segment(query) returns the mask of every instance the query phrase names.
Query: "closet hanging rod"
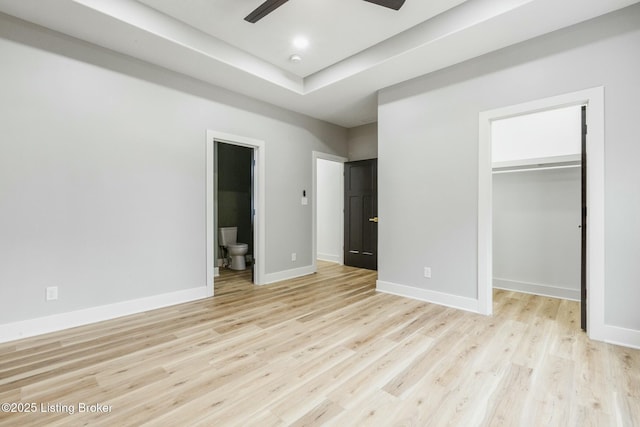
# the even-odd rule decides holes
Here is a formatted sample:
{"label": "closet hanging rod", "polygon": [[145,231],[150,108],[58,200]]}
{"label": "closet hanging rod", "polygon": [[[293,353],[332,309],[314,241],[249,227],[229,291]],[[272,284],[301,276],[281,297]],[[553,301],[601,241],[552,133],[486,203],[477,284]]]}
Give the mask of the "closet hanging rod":
{"label": "closet hanging rod", "polygon": [[556,169],[577,168],[581,167],[581,163],[574,163],[570,164],[543,165],[535,166],[537,165],[520,166],[522,167],[501,168],[494,168],[492,172],[493,174],[508,173],[522,172],[531,171],[536,171]]}

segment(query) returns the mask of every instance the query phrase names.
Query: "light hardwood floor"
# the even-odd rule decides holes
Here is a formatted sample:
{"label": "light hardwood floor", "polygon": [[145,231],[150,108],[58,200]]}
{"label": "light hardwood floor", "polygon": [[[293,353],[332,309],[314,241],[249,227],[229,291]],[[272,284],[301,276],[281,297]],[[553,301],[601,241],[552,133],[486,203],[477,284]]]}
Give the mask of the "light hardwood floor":
{"label": "light hardwood floor", "polygon": [[[216,297],[209,299],[0,345],[0,402],[36,403],[37,413],[0,413],[0,425],[22,426],[43,425],[276,426],[280,425],[383,426],[477,426],[640,426],[640,351],[589,341],[579,329],[579,306],[574,302],[502,291],[495,291],[495,316],[487,317],[375,292],[376,273],[321,262],[318,274],[261,287],[250,285],[245,272],[226,275],[216,281]],[[80,403],[110,405],[110,413],[78,412]]]}

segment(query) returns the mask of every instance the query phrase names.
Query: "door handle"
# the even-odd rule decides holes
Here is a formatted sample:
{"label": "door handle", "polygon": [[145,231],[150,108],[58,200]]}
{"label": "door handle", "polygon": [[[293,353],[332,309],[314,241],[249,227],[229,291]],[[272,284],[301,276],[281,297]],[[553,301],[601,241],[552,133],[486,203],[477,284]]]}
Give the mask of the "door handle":
{"label": "door handle", "polygon": [[367,219],[370,221],[368,222],[371,222],[378,223],[379,221],[378,217],[377,216],[375,217]]}

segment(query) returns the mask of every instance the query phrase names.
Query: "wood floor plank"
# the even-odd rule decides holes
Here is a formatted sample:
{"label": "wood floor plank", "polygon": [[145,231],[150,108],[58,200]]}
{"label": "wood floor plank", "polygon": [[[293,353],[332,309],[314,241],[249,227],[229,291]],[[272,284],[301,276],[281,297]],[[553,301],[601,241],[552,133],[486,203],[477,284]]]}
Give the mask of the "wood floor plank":
{"label": "wood floor plank", "polygon": [[358,402],[359,398],[365,394],[366,390],[373,389],[380,389],[393,378],[399,375],[418,357],[428,348],[432,345],[433,339],[418,334],[414,334],[390,349],[387,353],[348,380],[337,390],[330,395],[331,399],[345,407],[351,406]]}
{"label": "wood floor plank", "polygon": [[532,390],[535,397],[529,400],[523,410],[523,417],[528,420],[535,420],[536,425],[554,425],[561,426],[568,425],[571,413],[570,411],[560,411],[557,407],[571,407],[574,399],[573,386],[574,362],[554,356],[548,355],[536,374],[534,371]]}
{"label": "wood floor plank", "polygon": [[463,337],[463,334],[451,333],[434,341],[433,345],[426,348],[422,354],[417,355],[413,361],[381,388],[391,395],[399,397],[411,390],[431,369],[436,369],[443,365],[445,360],[451,356],[451,350],[455,348],[456,343],[460,342]]}
{"label": "wood floor plank", "polygon": [[[222,426],[360,426],[364,425],[445,426],[516,426],[562,425],[577,426],[640,425],[640,351],[589,340],[579,328],[579,303],[494,289],[494,316],[488,317],[374,291],[377,273],[319,261],[318,273],[265,286],[251,285],[250,271],[234,272],[223,269],[215,284],[215,297],[0,345],[0,402],[44,404],[36,413],[0,412],[0,426],[173,426],[177,425]],[[80,403],[110,405],[109,413],[79,411]]]}
{"label": "wood floor plank", "polygon": [[360,373],[376,360],[383,356],[395,343],[382,338],[374,342],[371,342],[354,353],[349,357],[327,370],[303,383],[297,384],[297,386],[290,394],[282,396],[271,405],[270,410],[281,418],[290,421],[298,419],[311,408],[318,404],[334,390],[341,389],[348,380]]}
{"label": "wood floor plank", "polygon": [[514,364],[509,364],[507,370],[501,379],[496,391],[492,395],[482,424],[484,425],[508,427],[522,422],[522,411],[524,407],[525,399],[531,388],[532,384],[532,369]]}
{"label": "wood floor plank", "polygon": [[336,404],[336,403],[329,400],[325,400],[319,404],[306,414],[291,424],[292,427],[300,427],[312,425],[321,425],[325,424],[334,417],[343,412],[343,408]]}
{"label": "wood floor plank", "polygon": [[390,425],[390,415],[393,408],[400,400],[378,389],[372,389],[372,391],[362,399],[360,399],[358,404],[338,414],[326,423],[325,425],[339,427],[348,425],[357,426],[386,426]]}

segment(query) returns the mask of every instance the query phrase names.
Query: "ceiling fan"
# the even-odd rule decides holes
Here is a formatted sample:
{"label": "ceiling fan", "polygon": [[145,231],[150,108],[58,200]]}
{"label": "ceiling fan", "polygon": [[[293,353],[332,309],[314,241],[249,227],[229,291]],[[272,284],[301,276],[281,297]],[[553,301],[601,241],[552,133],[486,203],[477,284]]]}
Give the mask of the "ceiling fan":
{"label": "ceiling fan", "polygon": [[[251,23],[255,23],[287,2],[289,0],[266,0],[257,8],[244,18],[247,21]],[[399,10],[406,0],[363,0],[365,1],[396,10]]]}

